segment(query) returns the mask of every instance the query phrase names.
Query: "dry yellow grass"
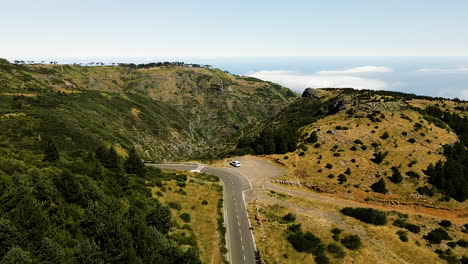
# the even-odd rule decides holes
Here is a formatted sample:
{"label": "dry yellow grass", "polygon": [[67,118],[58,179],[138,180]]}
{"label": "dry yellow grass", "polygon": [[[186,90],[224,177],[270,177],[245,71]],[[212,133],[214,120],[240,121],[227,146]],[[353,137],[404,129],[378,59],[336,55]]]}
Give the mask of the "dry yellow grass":
{"label": "dry yellow grass", "polygon": [[[168,182],[164,185],[164,189],[162,188],[154,187],[152,191],[153,197],[157,197],[162,203],[175,202],[181,204],[181,210],[171,209],[173,218],[177,223],[177,227],[171,230],[171,234],[185,232],[184,225],[188,224],[193,231],[197,241],[197,245],[200,251],[200,258],[205,263],[220,263],[221,259],[219,235],[216,228],[217,218],[217,204],[219,199],[222,198],[222,193],[220,193],[220,184],[205,181],[200,179],[197,174],[187,172],[188,180],[186,187],[182,188],[178,187],[174,181]],[[191,218],[190,223],[186,223],[178,216],[183,213],[189,213]],[[186,196],[176,191],[180,189],[185,190]],[[201,205],[203,200],[209,202],[205,205]],[[157,192],[162,193],[162,196],[158,196]]]}
{"label": "dry yellow grass", "polygon": [[[346,257],[342,259],[335,259],[328,254],[333,263],[445,263],[433,251],[437,248],[448,249],[444,242],[441,246],[427,246],[422,236],[437,227],[438,220],[415,214],[407,215],[409,222],[422,226],[422,231],[418,234],[408,233],[409,242],[401,242],[395,232],[403,229],[393,226],[392,222],[399,217],[397,213],[389,212],[388,223],[384,226],[375,226],[363,223],[353,218],[342,215],[339,211],[342,207],[321,202],[295,197],[287,197],[280,200],[267,196],[254,203],[249,204],[250,215],[252,223],[254,223],[254,232],[260,252],[265,263],[314,263],[312,255],[295,251],[286,238],[287,225],[273,220],[291,211],[297,218],[296,223],[300,223],[303,231],[310,231],[321,239],[324,244],[339,243],[332,240],[331,228],[337,227],[343,230],[341,237],[349,234],[358,235],[363,243],[363,247],[356,251],[346,250]],[[461,225],[455,225],[448,230],[455,242],[459,239],[467,239],[468,235],[461,232]],[[463,248],[457,247],[454,251],[459,257],[464,254]]]}
{"label": "dry yellow grass", "polygon": [[[425,185],[426,175],[422,172],[430,164],[444,159],[442,152],[442,145],[454,143],[458,140],[456,134],[429,123],[417,112],[409,110],[402,110],[398,111],[382,111],[381,122],[372,122],[367,118],[351,118],[343,111],[339,113],[322,119],[302,129],[302,134],[308,135],[313,131],[318,131],[318,136],[320,147],[316,148],[311,144],[304,144],[307,150],[298,149],[295,153],[288,153],[284,155],[273,155],[273,159],[279,159],[289,169],[284,179],[292,181],[305,183],[316,186],[325,191],[334,192],[343,197],[350,199],[362,200],[367,197],[375,200],[390,199],[397,201],[414,202],[436,205],[439,196],[432,198],[424,197],[417,195],[415,189],[419,186]],[[380,178],[385,177],[390,194],[384,195],[373,193],[369,187]],[[403,183],[395,184],[390,182],[387,177],[391,176],[393,166],[399,167],[404,179]],[[381,164],[376,164],[370,160],[375,152],[388,152],[388,155]],[[337,176],[345,172],[349,167],[351,174],[346,176],[348,181],[342,185],[338,184]],[[405,173],[410,171],[418,173],[421,177],[420,179],[409,178]],[[458,208],[461,204],[454,202],[443,202],[445,206]],[[360,145],[353,142],[360,139],[368,149],[362,150]],[[418,122],[423,128],[415,130],[414,125]],[[390,135],[386,140],[380,137],[386,132]],[[328,162],[334,167],[329,170],[325,167]],[[347,130],[337,130],[338,126],[347,127]],[[413,143],[407,142],[411,137],[417,141]],[[328,174],[333,174],[336,178],[328,178]],[[401,117],[403,115],[413,120],[411,121]],[[365,112],[358,112],[357,114],[365,116]],[[354,145],[358,150],[350,150]],[[371,147],[374,142],[378,147]],[[402,132],[406,132],[407,136],[403,136]],[[303,156],[298,154],[304,152]],[[288,159],[283,158],[288,155]]]}

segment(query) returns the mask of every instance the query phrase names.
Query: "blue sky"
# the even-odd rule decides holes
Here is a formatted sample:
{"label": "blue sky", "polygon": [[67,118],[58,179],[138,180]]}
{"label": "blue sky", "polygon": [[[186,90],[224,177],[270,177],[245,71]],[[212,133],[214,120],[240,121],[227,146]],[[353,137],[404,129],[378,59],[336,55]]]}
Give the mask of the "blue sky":
{"label": "blue sky", "polygon": [[83,0],[79,1],[55,0],[0,0],[1,11],[0,22],[0,57],[12,58],[43,57],[115,57],[178,56],[412,56],[468,56],[468,1],[464,0],[363,0],[291,1],[260,0],[214,1],[208,0],[188,1],[157,1]]}

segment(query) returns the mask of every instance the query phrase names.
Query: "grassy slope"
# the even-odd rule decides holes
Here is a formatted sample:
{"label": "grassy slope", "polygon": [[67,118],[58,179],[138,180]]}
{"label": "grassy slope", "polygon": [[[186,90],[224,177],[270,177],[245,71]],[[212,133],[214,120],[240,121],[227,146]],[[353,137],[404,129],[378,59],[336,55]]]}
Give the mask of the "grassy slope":
{"label": "grassy slope", "polygon": [[134,145],[147,158],[164,158],[169,159],[182,158],[199,154],[208,147],[222,142],[224,137],[232,135],[239,128],[275,113],[298,96],[289,90],[278,85],[228,74],[216,69],[189,68],[183,67],[162,67],[146,69],[132,69],[116,66],[85,67],[73,65],[13,65],[1,60],[0,65],[0,122],[10,130],[3,130],[1,135],[3,141],[12,141],[19,147],[37,148],[40,137],[51,136],[62,149],[85,149],[100,142],[110,145],[126,148]]}
{"label": "grassy slope", "polygon": [[[194,235],[196,239],[197,246],[200,251],[200,259],[205,263],[220,263],[223,255],[220,251],[220,246],[219,234],[216,229],[217,209],[218,200],[222,198],[222,188],[217,178],[206,177],[206,175],[194,173],[185,173],[188,177],[188,182],[186,187],[181,187],[177,186],[175,181],[171,181],[160,187],[154,187],[152,191],[153,196],[166,203],[170,202],[180,204],[182,209],[171,209],[177,227],[171,231],[171,236],[179,236],[183,234],[187,237]],[[183,213],[188,213],[191,217],[191,221],[187,224],[178,216]],[[208,204],[201,204],[204,200]],[[190,195],[190,199],[186,198]]]}
{"label": "grassy slope", "polygon": [[[301,137],[300,146],[296,152],[279,155],[272,155],[272,158],[282,163],[289,169],[283,179],[317,187],[324,191],[336,194],[349,199],[364,200],[365,198],[380,201],[413,202],[433,206],[442,205],[446,207],[460,208],[461,204],[453,201],[440,203],[441,194],[432,198],[418,195],[415,189],[419,186],[426,185],[426,175],[422,172],[431,163],[435,163],[444,158],[442,151],[442,144],[452,144],[458,140],[454,132],[438,127],[424,119],[420,113],[407,107],[407,103],[402,101],[382,102],[376,102],[356,101],[348,96],[340,98],[346,102],[344,108],[339,113],[325,117],[312,124],[304,126],[300,130]],[[373,192],[369,187],[381,177],[385,179],[389,194],[385,195]],[[403,183],[394,184],[388,179],[392,174],[392,166],[398,167],[403,177]],[[371,161],[375,152],[389,152],[382,164],[377,164]],[[306,139],[312,131],[318,131],[318,138],[319,148],[314,147],[315,143],[307,143]],[[342,185],[338,183],[337,176],[345,172],[349,167],[351,174],[346,176],[348,181]],[[377,115],[381,121],[373,122],[365,116],[374,110],[381,111]],[[406,175],[410,170],[419,174],[419,179],[412,178]],[[380,137],[386,132],[390,135],[386,140]],[[412,100],[411,104],[422,103],[424,100]],[[415,123],[421,124],[422,128],[415,130]],[[411,144],[407,141],[412,137],[417,141]],[[348,109],[353,109],[353,115],[346,114]],[[364,143],[360,145],[353,142],[358,139]],[[334,167],[329,170],[325,167],[329,163]],[[328,174],[334,174],[335,178],[329,178]],[[348,130],[336,129],[341,126]],[[366,145],[366,150],[361,149],[362,145]],[[354,145],[358,150],[350,150]],[[379,145],[373,148],[372,143]],[[401,132],[407,132],[406,136]]]}
{"label": "grassy slope", "polygon": [[[439,245],[426,246],[427,242],[423,239],[423,235],[438,227],[438,220],[428,217],[415,214],[402,215],[395,212],[388,212],[388,223],[384,226],[375,226],[361,222],[353,218],[342,215],[339,211],[342,207],[319,202],[276,193],[270,194],[271,198],[250,205],[250,215],[254,224],[254,233],[257,238],[257,243],[265,263],[314,263],[312,254],[296,252],[286,239],[287,227],[291,224],[282,222],[281,218],[288,213],[293,213],[298,219],[294,222],[301,224],[303,230],[311,232],[321,238],[325,244],[334,243],[341,244],[332,240],[331,228],[337,227],[343,230],[340,237],[350,234],[359,236],[363,242],[363,247],[356,251],[345,249],[346,257],[342,259],[333,258],[331,254],[327,254],[332,263],[367,263],[371,262],[382,263],[445,263],[432,251],[439,248],[443,250],[447,249],[446,241]],[[411,223],[420,226],[422,231],[418,234],[408,233],[409,242],[401,242],[396,232],[400,230],[408,231],[392,225],[393,221],[398,218],[402,218]],[[463,228],[460,224],[447,229],[450,236],[456,241],[468,238],[468,234],[461,232]],[[453,251],[455,255],[463,256],[464,248],[457,246]]]}

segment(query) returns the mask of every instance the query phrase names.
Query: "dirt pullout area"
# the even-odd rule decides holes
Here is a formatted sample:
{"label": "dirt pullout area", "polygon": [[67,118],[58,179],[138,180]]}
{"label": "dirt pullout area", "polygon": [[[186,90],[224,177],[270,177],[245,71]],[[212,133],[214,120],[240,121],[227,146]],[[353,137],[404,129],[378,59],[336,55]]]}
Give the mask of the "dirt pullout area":
{"label": "dirt pullout area", "polygon": [[[283,176],[288,170],[274,163],[267,159],[253,156],[243,156],[217,162],[217,166],[230,168],[239,172],[248,178],[254,190],[252,197],[256,199],[262,197],[261,194],[265,189],[269,189],[284,193],[293,196],[332,204],[345,207],[347,206],[358,207],[369,207],[381,210],[391,211],[396,210],[408,213],[419,214],[441,219],[449,219],[456,223],[464,223],[468,222],[468,209],[454,210],[439,208],[433,208],[410,204],[396,204],[382,205],[362,202],[335,197],[327,194],[318,193],[308,189],[303,191],[303,188],[292,186],[284,186],[268,182],[269,180],[275,178]],[[228,164],[232,160],[237,160],[241,162],[241,168],[234,168]]]}
{"label": "dirt pullout area", "polygon": [[468,210],[452,210],[432,208],[428,208],[420,206],[402,205],[395,205],[385,206],[363,203],[355,201],[336,198],[321,194],[301,190],[296,187],[286,187],[267,182],[265,185],[265,189],[267,189],[282,193],[295,197],[300,197],[309,200],[314,200],[335,205],[346,207],[348,206],[353,207],[366,207],[388,211],[400,211],[406,213],[418,214],[441,219],[449,219],[455,223],[462,224],[466,223],[468,220]]}
{"label": "dirt pullout area", "polygon": [[[244,175],[249,181],[253,189],[259,189],[263,188],[263,185],[268,179],[280,177],[284,176],[287,170],[270,161],[263,158],[247,155],[248,156],[236,157],[215,162],[209,166],[222,167],[232,169],[237,171]],[[229,162],[235,160],[241,162],[241,167],[237,168],[232,167]]]}

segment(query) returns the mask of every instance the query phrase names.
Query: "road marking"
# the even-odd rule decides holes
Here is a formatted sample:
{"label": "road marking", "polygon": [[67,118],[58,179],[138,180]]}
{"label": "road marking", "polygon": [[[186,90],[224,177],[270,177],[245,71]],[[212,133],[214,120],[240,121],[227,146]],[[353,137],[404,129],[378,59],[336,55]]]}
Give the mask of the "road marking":
{"label": "road marking", "polygon": [[225,168],[238,173],[245,177],[245,178],[248,182],[251,190],[252,188],[253,190],[252,185],[248,177],[244,174],[243,173],[231,168],[227,167],[225,167]]}

